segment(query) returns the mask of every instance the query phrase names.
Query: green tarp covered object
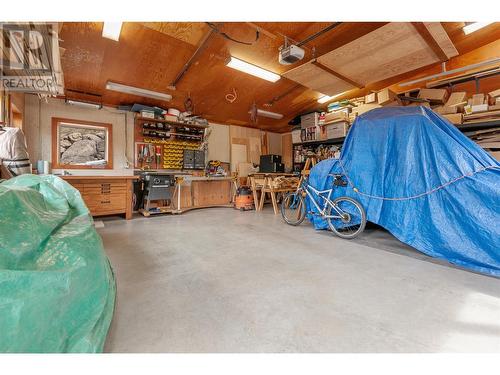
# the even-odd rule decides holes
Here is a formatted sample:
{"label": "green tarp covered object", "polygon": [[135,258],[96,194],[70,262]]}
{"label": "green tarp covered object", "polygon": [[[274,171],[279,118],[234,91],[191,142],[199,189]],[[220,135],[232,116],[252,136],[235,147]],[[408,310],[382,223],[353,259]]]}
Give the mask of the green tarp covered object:
{"label": "green tarp covered object", "polygon": [[113,273],[104,251],[101,239],[94,229],[93,221],[78,191],[56,176],[23,175],[0,183],[0,352],[101,352],[113,314],[116,288]]}

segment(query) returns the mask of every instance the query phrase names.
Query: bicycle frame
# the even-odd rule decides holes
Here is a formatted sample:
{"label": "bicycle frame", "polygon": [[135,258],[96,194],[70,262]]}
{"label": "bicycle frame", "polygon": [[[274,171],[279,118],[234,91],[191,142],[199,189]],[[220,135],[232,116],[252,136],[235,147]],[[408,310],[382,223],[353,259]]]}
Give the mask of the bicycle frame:
{"label": "bicycle frame", "polygon": [[[331,196],[333,191],[333,187],[329,189],[325,190],[318,190],[311,186],[305,181],[304,181],[303,185],[297,190],[303,190],[311,200],[314,205],[319,212],[320,216],[327,218],[341,219],[343,214],[343,213],[331,199]],[[338,215],[327,215],[326,212],[328,205],[332,207]],[[313,193],[324,201],[323,203],[323,207],[320,206]]]}

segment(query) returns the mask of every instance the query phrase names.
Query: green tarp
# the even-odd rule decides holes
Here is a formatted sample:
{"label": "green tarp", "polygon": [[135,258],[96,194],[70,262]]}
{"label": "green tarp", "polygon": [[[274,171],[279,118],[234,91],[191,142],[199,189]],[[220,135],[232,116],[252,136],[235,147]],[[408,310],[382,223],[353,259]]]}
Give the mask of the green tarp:
{"label": "green tarp", "polygon": [[113,314],[116,288],[112,270],[103,249],[102,240],[95,230],[92,219],[77,190],[56,176],[23,175],[0,183],[0,352],[101,352]]}

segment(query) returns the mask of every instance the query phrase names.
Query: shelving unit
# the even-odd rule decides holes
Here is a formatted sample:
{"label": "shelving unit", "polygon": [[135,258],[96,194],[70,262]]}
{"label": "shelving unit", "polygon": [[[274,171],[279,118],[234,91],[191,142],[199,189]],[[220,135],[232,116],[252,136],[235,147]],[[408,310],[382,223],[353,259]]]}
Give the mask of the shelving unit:
{"label": "shelving unit", "polygon": [[329,139],[325,140],[309,141],[298,143],[292,144],[292,158],[293,162],[292,165],[293,171],[300,171],[302,170],[306,160],[306,158],[300,162],[296,160],[295,156],[296,154],[296,150],[300,149],[304,149],[315,150],[322,145],[326,146],[337,145],[341,147],[346,137],[340,137],[338,138]]}
{"label": "shelving unit", "polygon": [[[135,154],[135,168],[141,168],[152,169],[153,165],[157,169],[167,169],[180,170],[183,166],[183,156],[184,150],[198,150],[204,141],[206,125],[190,124],[158,119],[147,118],[139,116],[135,118],[134,134]],[[143,148],[147,147],[152,148],[148,145],[154,145],[155,155],[151,156],[149,151],[147,154],[149,157],[143,158],[139,157]],[[160,161],[157,163],[156,150],[159,146]]]}

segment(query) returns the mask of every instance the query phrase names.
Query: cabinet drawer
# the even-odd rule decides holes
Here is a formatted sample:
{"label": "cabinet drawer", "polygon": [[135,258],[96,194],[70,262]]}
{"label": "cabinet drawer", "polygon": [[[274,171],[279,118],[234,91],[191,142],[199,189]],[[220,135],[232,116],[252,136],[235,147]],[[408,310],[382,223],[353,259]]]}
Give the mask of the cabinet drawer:
{"label": "cabinet drawer", "polygon": [[85,186],[84,190],[83,188],[83,193],[87,195],[114,194],[125,194],[128,188],[124,187],[91,187]]}
{"label": "cabinet drawer", "polygon": [[118,192],[125,191],[127,185],[125,181],[114,181],[112,182],[89,183],[84,183],[84,193],[88,193],[92,194],[104,192],[108,193],[115,190]]}
{"label": "cabinet drawer", "polygon": [[84,193],[82,196],[86,204],[93,214],[94,213],[104,212],[107,211],[126,210],[126,194],[95,194],[89,195]]}

